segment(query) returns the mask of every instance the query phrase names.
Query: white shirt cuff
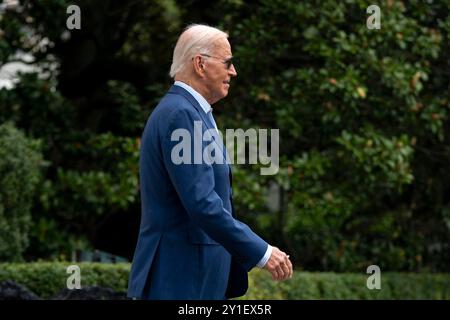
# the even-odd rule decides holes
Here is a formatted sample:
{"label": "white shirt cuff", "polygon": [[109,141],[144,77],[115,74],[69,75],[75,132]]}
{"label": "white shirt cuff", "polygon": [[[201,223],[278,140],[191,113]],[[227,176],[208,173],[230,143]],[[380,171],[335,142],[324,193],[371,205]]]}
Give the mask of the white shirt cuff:
{"label": "white shirt cuff", "polygon": [[265,268],[264,267],[269,259],[272,253],[272,249],[273,249],[271,245],[268,245],[266,252],[260,261],[258,262],[257,267],[261,268]]}

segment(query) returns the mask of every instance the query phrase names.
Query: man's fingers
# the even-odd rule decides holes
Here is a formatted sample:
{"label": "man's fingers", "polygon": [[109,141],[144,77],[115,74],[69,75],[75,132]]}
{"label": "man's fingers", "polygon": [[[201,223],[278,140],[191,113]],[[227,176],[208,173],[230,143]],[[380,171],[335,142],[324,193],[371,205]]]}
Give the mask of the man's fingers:
{"label": "man's fingers", "polygon": [[290,274],[290,270],[287,264],[287,261],[285,261],[281,263],[281,267],[283,271],[283,276],[282,280],[286,279],[288,278]]}
{"label": "man's fingers", "polygon": [[293,266],[289,258],[289,255],[287,255],[286,262],[286,264],[289,270],[289,273],[288,278],[291,278],[293,274]]}
{"label": "man's fingers", "polygon": [[269,268],[269,270],[272,275],[273,280],[277,280],[279,276],[277,270],[277,269],[275,266],[274,268],[270,270]]}
{"label": "man's fingers", "polygon": [[278,265],[276,269],[277,271],[278,276],[277,280],[281,280],[284,279],[284,275],[285,276],[283,268],[279,265]]}
{"label": "man's fingers", "polygon": [[272,273],[273,277],[273,280],[277,280],[279,277],[278,273],[276,269],[274,269]]}
{"label": "man's fingers", "polygon": [[281,276],[281,274],[279,268],[275,268],[275,279],[273,280],[279,280]]}
{"label": "man's fingers", "polygon": [[283,276],[281,280],[285,280],[292,277],[293,271],[293,267],[288,255],[284,255],[284,257],[282,261],[281,260],[280,265],[283,271]]}
{"label": "man's fingers", "polygon": [[273,267],[271,272],[273,276],[273,280],[281,280],[279,279],[283,276],[283,272],[279,265],[275,264],[274,267]]}

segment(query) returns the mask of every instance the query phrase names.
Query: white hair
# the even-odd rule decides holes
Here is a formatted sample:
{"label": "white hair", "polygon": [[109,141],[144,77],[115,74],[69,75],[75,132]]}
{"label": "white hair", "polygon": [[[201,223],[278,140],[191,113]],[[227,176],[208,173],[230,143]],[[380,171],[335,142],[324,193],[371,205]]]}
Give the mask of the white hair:
{"label": "white hair", "polygon": [[174,50],[172,64],[170,70],[170,76],[173,78],[179,73],[185,70],[187,63],[198,53],[210,54],[215,41],[221,38],[228,38],[228,34],[216,28],[205,25],[195,24],[190,24],[179,37]]}

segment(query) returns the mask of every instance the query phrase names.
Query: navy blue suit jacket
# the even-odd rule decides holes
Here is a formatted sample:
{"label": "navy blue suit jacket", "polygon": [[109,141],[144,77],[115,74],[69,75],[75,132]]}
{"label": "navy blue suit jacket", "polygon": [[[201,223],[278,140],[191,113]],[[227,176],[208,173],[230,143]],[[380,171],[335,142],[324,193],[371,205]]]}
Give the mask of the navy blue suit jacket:
{"label": "navy blue suit jacket", "polygon": [[[184,128],[194,137],[194,121],[201,121],[203,132],[214,127],[199,104],[189,92],[174,84],[155,109],[148,120],[141,139],[140,160],[140,185],[142,208],[141,225],[129,280],[128,296],[143,299],[224,299],[244,295],[248,286],[247,272],[254,267],[265,254],[268,244],[258,236],[245,224],[235,219],[232,202],[231,177],[231,168],[226,162],[209,164],[202,160],[201,164],[174,164],[171,158],[172,149],[181,141],[171,141],[172,132],[177,129]],[[202,141],[203,148],[212,142]],[[194,158],[193,140],[192,143],[192,163]]]}

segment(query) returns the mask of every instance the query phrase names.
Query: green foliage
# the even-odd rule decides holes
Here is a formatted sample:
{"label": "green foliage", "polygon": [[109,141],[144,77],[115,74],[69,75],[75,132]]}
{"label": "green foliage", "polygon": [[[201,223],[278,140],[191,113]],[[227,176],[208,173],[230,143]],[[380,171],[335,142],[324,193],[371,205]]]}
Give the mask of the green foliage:
{"label": "green foliage", "polygon": [[92,286],[100,286],[110,288],[118,292],[125,292],[127,289],[128,277],[130,269],[130,264],[127,264],[75,263],[47,262],[36,262],[38,263],[15,264],[8,263],[6,264],[0,264],[0,281],[13,280],[27,287],[42,298],[48,298],[57,294],[63,289],[67,287],[67,280],[71,273],[67,273],[67,268],[74,263],[80,267],[81,283],[81,287]]}
{"label": "green foliage", "polygon": [[[450,205],[447,195],[450,191],[449,150],[450,73],[449,46],[449,4],[445,1],[435,1],[431,4],[415,1],[404,2],[384,1],[378,3],[382,11],[381,30],[369,30],[366,26],[368,1],[285,1],[261,0],[256,4],[223,0],[227,13],[223,28],[230,31],[234,55],[241,59],[236,67],[239,74],[224,105],[223,122],[232,127],[280,128],[280,172],[273,178],[256,176],[251,168],[243,167],[238,177],[249,186],[242,194],[258,191],[263,194],[271,190],[279,194],[280,203],[276,212],[265,213],[258,196],[235,198],[241,217],[252,223],[256,219],[264,228],[265,238],[290,252],[297,266],[310,270],[359,271],[372,262],[383,265],[384,270],[448,270],[450,242],[448,225],[444,217]],[[274,182],[279,186],[279,190],[271,188]]]}
{"label": "green foliage", "polygon": [[[120,5],[114,2],[99,3],[90,1],[77,2],[83,13],[82,31],[67,35],[66,24],[66,9],[70,2],[62,0],[28,2],[18,10],[10,9],[1,13],[0,24],[0,65],[16,59],[16,49],[32,54],[35,62],[43,71],[19,74],[12,89],[0,89],[0,121],[12,120],[29,135],[44,141],[43,152],[48,164],[39,196],[33,204],[33,218],[36,222],[31,232],[32,244],[26,256],[31,259],[44,258],[66,260],[75,249],[89,248],[98,230],[111,216],[128,211],[129,215],[138,216],[138,165],[139,137],[146,119],[164,87],[160,81],[153,81],[153,77],[167,77],[167,71],[145,68],[171,46],[173,41],[162,41],[159,28],[172,31],[175,37],[178,30],[179,9],[172,0],[158,0],[149,2]],[[97,71],[96,63],[105,66],[105,61],[111,65],[108,69],[116,72],[116,76]],[[100,81],[98,75],[105,76]],[[104,15],[97,12],[110,12]]]}
{"label": "green foliage", "polygon": [[89,169],[77,170],[57,168],[56,193],[60,194],[53,198],[56,206],[69,204],[69,209],[63,212],[66,219],[82,218],[86,222],[90,214],[103,215],[107,209],[112,207],[125,208],[134,201],[137,194],[138,176],[138,158],[139,138],[117,137],[110,133],[95,135],[82,145],[78,142],[66,146],[68,149],[74,147],[73,153],[85,160],[90,159],[92,164]]}
{"label": "green foliage", "polygon": [[[40,79],[35,73],[21,75],[21,80],[13,90],[0,89],[0,99],[5,106],[0,111],[0,119],[12,119],[21,127],[26,129],[28,134],[46,141],[42,148],[48,165],[46,179],[40,186],[40,193],[33,207],[33,217],[37,222],[31,232],[32,245],[30,257],[50,257],[64,260],[76,249],[83,249],[89,247],[89,238],[93,233],[98,222],[106,216],[125,209],[137,200],[138,188],[138,161],[139,139],[135,137],[118,136],[108,132],[97,134],[78,128],[80,115],[76,115],[76,106],[65,100],[55,89],[55,79]],[[130,97],[130,105],[135,108],[137,102]],[[125,91],[115,91],[116,96],[122,96]],[[134,109],[126,113],[129,117],[134,113]],[[124,122],[124,130],[128,129],[126,118]],[[138,119],[143,122],[143,115]]]}
{"label": "green foliage", "polygon": [[399,138],[393,138],[389,139],[378,133],[374,132],[370,129],[366,129],[363,136],[361,136],[343,131],[342,135],[335,140],[344,146],[344,151],[338,154],[339,158],[349,157],[346,159],[341,159],[347,164],[353,166],[353,170],[357,171],[357,175],[361,180],[356,184],[364,184],[366,192],[374,189],[373,185],[394,190],[406,184],[410,184],[413,179],[410,166],[413,150],[406,135]]}
{"label": "green foliage", "polygon": [[361,299],[365,300],[370,299],[394,300],[403,299],[445,299],[449,299],[450,295],[450,276],[447,274],[419,274],[397,273],[381,273],[381,290],[375,289],[371,290],[367,288],[366,282],[369,275],[364,274],[336,273],[321,273],[299,272],[294,273],[293,278],[282,282],[276,282],[271,280],[266,271],[255,270],[250,273],[250,283],[248,293],[241,299],[282,299],[289,300],[328,299],[336,300],[347,299]]}
{"label": "green foliage", "polygon": [[22,255],[29,243],[29,230],[31,226],[31,216],[30,211],[36,192],[36,188],[40,181],[41,177],[40,169],[43,164],[41,150],[41,145],[39,141],[27,138],[20,130],[16,129],[12,123],[5,123],[0,125],[0,261],[18,261],[22,260]]}
{"label": "green foliage", "polygon": [[[138,188],[138,165],[139,139],[126,137],[119,137],[109,133],[93,135],[82,144],[78,139],[65,145],[65,155],[80,160],[57,168],[54,180],[47,180],[40,198],[41,205],[45,212],[53,212],[52,219],[39,217],[39,222],[36,226],[35,239],[44,246],[50,246],[45,250],[34,248],[46,256],[49,252],[55,258],[67,258],[73,250],[89,248],[89,237],[94,234],[97,223],[112,214],[121,210],[125,210],[137,200]],[[67,231],[65,234],[59,235],[56,228],[62,224]],[[58,224],[54,223],[55,218]]]}

